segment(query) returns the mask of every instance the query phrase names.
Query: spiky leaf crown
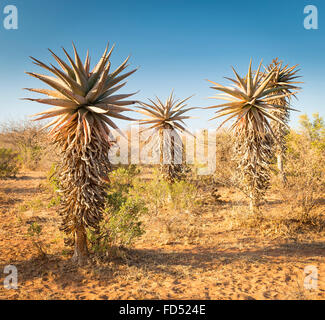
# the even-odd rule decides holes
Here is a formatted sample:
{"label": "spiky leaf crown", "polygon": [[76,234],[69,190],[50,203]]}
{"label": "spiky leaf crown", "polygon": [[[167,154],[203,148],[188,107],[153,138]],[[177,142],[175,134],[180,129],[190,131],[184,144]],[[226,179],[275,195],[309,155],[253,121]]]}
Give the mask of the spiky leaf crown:
{"label": "spiky leaf crown", "polygon": [[193,109],[197,109],[195,107],[185,108],[188,105],[184,103],[192,97],[186,98],[180,101],[179,100],[175,100],[173,92],[172,92],[164,104],[157,96],[155,101],[148,99],[152,104],[141,102],[138,103],[140,104],[138,112],[148,117],[139,120],[140,124],[148,125],[150,124],[152,125],[143,130],[144,131],[152,129],[158,130],[161,129],[167,129],[178,130],[184,132],[191,133],[185,128],[186,124],[183,120],[193,118],[190,116],[183,115],[187,112]]}
{"label": "spiky leaf crown", "polygon": [[52,127],[50,133],[54,141],[67,146],[67,141],[69,141],[69,145],[75,142],[85,145],[90,142],[93,134],[101,141],[105,143],[109,142],[110,127],[119,130],[117,126],[110,118],[115,118],[127,120],[133,120],[121,114],[122,112],[132,110],[124,107],[135,103],[135,101],[123,100],[129,97],[136,93],[126,94],[114,94],[126,84],[127,82],[119,83],[136,71],[136,69],[121,75],[119,74],[126,68],[129,57],[114,71],[110,73],[110,68],[111,64],[109,60],[114,46],[108,52],[108,44],[100,60],[94,68],[90,71],[90,59],[89,51],[83,64],[73,43],[74,57],[74,61],[63,47],[63,50],[70,64],[69,65],[61,59],[53,52],[49,50],[56,61],[61,68],[61,70],[53,65],[48,66],[35,58],[31,57],[35,64],[51,72],[56,77],[29,72],[26,73],[42,81],[55,90],[24,88],[27,90],[43,94],[49,96],[49,98],[43,99],[35,99],[27,98],[27,100],[55,106],[45,111],[34,115],[39,116],[36,120],[41,120],[55,117],[55,119],[48,123],[44,128]]}
{"label": "spiky leaf crown", "polygon": [[252,72],[252,62],[250,62],[247,75],[244,78],[240,77],[234,68],[232,68],[235,75],[236,79],[229,79],[236,85],[232,87],[227,87],[209,80],[208,81],[214,84],[213,89],[223,92],[222,94],[218,94],[211,98],[215,98],[228,101],[227,103],[211,106],[206,108],[222,108],[216,111],[216,115],[213,119],[225,116],[229,116],[221,123],[220,127],[230,120],[236,118],[230,129],[237,129],[250,128],[254,130],[259,136],[263,137],[267,133],[273,134],[272,129],[269,124],[269,120],[274,120],[283,123],[272,111],[278,111],[281,109],[290,109],[285,106],[279,106],[271,103],[276,99],[288,96],[295,93],[279,93],[279,91],[287,88],[284,86],[274,88],[269,87],[271,81],[274,76],[275,68],[271,69],[268,73],[260,73],[261,62],[256,72]]}
{"label": "spiky leaf crown", "polygon": [[284,94],[293,92],[291,91],[294,90],[300,90],[301,88],[295,85],[303,82],[293,81],[296,79],[301,78],[297,74],[300,70],[301,69],[297,69],[298,65],[295,65],[291,67],[290,68],[288,64],[284,66],[282,60],[281,62],[278,58],[274,58],[276,59],[273,59],[272,63],[267,66],[266,71],[269,72],[273,69],[275,70],[274,75],[270,82],[269,87],[284,87],[279,91]]}

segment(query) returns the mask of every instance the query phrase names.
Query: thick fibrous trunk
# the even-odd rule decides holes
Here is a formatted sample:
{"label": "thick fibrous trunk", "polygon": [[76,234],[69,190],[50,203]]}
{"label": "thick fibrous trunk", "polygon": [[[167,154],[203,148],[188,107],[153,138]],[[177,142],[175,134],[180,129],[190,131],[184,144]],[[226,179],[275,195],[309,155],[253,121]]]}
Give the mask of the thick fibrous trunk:
{"label": "thick fibrous trunk", "polygon": [[253,214],[257,212],[258,211],[259,203],[260,202],[257,202],[256,196],[253,191],[252,189],[250,193],[249,206],[249,210],[251,214]]}
{"label": "thick fibrous trunk", "polygon": [[236,133],[237,137],[235,145],[235,160],[237,163],[238,170],[236,172],[237,178],[243,189],[250,198],[250,212],[255,213],[258,209],[259,205],[265,194],[265,193],[269,186],[270,175],[269,170],[269,166],[271,162],[272,152],[271,153],[272,144],[271,135],[267,134],[263,137],[259,136],[255,131],[249,128],[241,128]]}
{"label": "thick fibrous trunk", "polygon": [[61,230],[65,232],[69,238],[67,239],[66,244],[70,245],[74,245],[74,250],[73,261],[83,265],[88,256],[86,228],[90,228],[96,231],[102,218],[106,200],[105,183],[101,177],[107,177],[110,170],[110,164],[108,160],[108,153],[110,146],[108,143],[106,145],[99,141],[96,136],[92,136],[92,139],[86,145],[72,144],[63,152],[63,158],[59,172],[61,199],[61,204],[59,213],[62,217],[62,223]]}
{"label": "thick fibrous trunk", "polygon": [[[165,143],[168,141],[164,135],[163,129],[160,129],[159,133],[160,165],[160,171],[165,180],[169,182],[169,183],[173,183],[177,180],[181,179],[183,175],[183,165],[178,163],[178,164],[175,163],[178,156],[179,157],[182,150],[178,150],[183,148],[175,143],[175,137],[170,137],[170,144]],[[167,147],[166,154],[170,154],[169,159],[164,159],[164,145],[166,149]],[[166,128],[170,133],[172,129],[170,128]],[[164,160],[168,162],[169,163],[163,163]]]}
{"label": "thick fibrous trunk", "polygon": [[77,225],[76,228],[74,238],[75,236],[74,253],[72,259],[73,262],[79,265],[83,265],[87,263],[88,258],[88,254],[87,239],[86,231],[83,225]]}

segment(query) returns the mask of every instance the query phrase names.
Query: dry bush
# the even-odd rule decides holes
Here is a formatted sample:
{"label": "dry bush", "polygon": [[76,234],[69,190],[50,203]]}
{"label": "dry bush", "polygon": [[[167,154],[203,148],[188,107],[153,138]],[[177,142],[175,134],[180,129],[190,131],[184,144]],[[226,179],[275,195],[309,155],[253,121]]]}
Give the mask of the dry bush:
{"label": "dry bush", "polygon": [[162,178],[158,169],[151,169],[147,179],[143,179],[143,175],[135,178],[132,182],[132,189],[129,190],[133,197],[142,199],[148,209],[148,214],[144,217],[144,221],[146,228],[155,231],[150,233],[150,237],[158,236],[158,241],[166,243],[182,240],[185,241],[192,241],[197,235],[197,215],[201,213],[200,202],[198,196],[198,191],[195,185],[189,181],[177,181],[171,185]]}
{"label": "dry bush", "polygon": [[2,178],[15,177],[18,172],[19,168],[17,153],[13,152],[11,149],[1,148],[0,149],[0,178]]}
{"label": "dry bush", "polygon": [[315,212],[311,213],[307,218],[303,218],[295,212],[277,212],[277,214],[273,214],[259,213],[251,214],[241,210],[238,208],[234,208],[226,217],[225,225],[229,225],[231,229],[252,229],[256,233],[262,236],[274,239],[290,239],[296,240],[302,237],[305,238],[307,234],[313,235],[325,231],[325,217]]}
{"label": "dry bush", "polygon": [[325,125],[324,121],[318,114],[314,114],[312,121],[305,115],[301,115],[300,120],[301,130],[297,131],[291,131],[287,137],[287,152],[285,165],[285,169],[287,173],[288,183],[287,187],[279,191],[283,198],[290,206],[291,211],[299,215],[303,221],[307,219],[316,212],[325,213],[324,209],[325,199],[324,195],[325,193]]}
{"label": "dry bush", "polygon": [[[157,220],[163,227],[167,241],[167,243],[183,240],[187,243],[193,243],[199,236],[199,229],[197,225],[198,215],[202,214],[202,205],[198,194],[199,192],[195,185],[187,181],[178,181],[170,185],[165,186],[167,190],[166,194],[165,203],[158,216],[156,216]],[[150,193],[150,188],[148,190]]]}
{"label": "dry bush", "polygon": [[233,138],[234,138],[232,134],[226,131],[221,131],[217,133],[216,140],[216,169],[217,167],[216,174],[222,176],[226,178],[230,178],[235,167],[235,164],[233,160],[232,161],[233,155]]}
{"label": "dry bush", "polygon": [[222,186],[237,190],[243,193],[243,195],[247,196],[243,188],[239,182],[237,178],[236,171],[236,163],[233,158],[234,158],[234,151],[233,147],[234,139],[233,135],[229,132],[225,130],[221,130],[216,132],[216,148],[215,167],[215,171],[213,175],[205,176],[197,176],[198,186],[201,190],[201,194],[204,191],[207,201],[204,201],[209,203],[210,199],[215,202],[221,201],[220,196],[218,189]]}
{"label": "dry bush", "polygon": [[41,169],[49,169],[51,164],[55,159],[56,157],[54,148],[48,142],[46,131],[40,130],[42,125],[29,121],[9,121],[0,125],[0,144],[11,148],[18,153],[18,157],[22,168],[32,170]]}
{"label": "dry bush", "polygon": [[325,151],[315,145],[306,135],[297,133],[293,131],[288,135],[288,149],[286,163],[286,168],[288,183],[287,187],[279,193],[282,195],[284,201],[290,205],[290,210],[300,215],[302,219],[306,220],[316,209],[322,206],[325,202],[324,193],[325,195]]}

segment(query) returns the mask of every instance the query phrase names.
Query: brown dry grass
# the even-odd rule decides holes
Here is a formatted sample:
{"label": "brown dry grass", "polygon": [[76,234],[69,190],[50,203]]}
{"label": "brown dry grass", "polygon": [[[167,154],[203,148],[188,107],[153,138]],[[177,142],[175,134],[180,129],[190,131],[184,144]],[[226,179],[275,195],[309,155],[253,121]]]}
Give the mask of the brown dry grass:
{"label": "brown dry grass", "polygon": [[[198,197],[202,199],[200,210],[181,210],[176,213],[172,210],[160,210],[158,215],[150,214],[145,217],[146,234],[139,239],[132,248],[104,261],[93,257],[93,264],[82,268],[72,265],[69,260],[71,252],[64,247],[62,234],[58,230],[59,218],[55,209],[47,206],[52,196],[46,186],[46,172],[23,172],[15,179],[1,181],[0,190],[0,284],[5,276],[2,272],[5,265],[12,264],[18,267],[19,285],[18,290],[6,290],[0,285],[0,299],[7,299],[325,299],[325,233],[320,223],[316,228],[306,223],[306,228],[295,226],[290,205],[282,199],[280,191],[273,188],[269,193],[261,216],[247,218],[246,214],[247,206],[245,197],[236,189],[218,186],[218,197],[207,196],[207,191],[201,186]],[[318,289],[309,291],[303,287],[304,268],[309,265],[315,265],[319,269]],[[38,240],[46,253],[46,258],[42,257],[28,234],[28,229],[34,221],[44,228]],[[324,224],[324,200],[318,195],[319,206],[313,212]]]}

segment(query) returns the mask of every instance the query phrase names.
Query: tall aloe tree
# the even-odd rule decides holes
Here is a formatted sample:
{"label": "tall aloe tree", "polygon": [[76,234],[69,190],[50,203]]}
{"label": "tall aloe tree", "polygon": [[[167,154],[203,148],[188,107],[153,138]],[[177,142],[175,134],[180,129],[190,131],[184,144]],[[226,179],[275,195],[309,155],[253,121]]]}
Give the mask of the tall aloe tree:
{"label": "tall aloe tree", "polygon": [[60,184],[61,200],[60,214],[62,218],[62,230],[73,239],[74,249],[73,261],[81,265],[87,260],[88,254],[86,232],[86,228],[97,229],[102,217],[105,200],[105,178],[110,170],[108,155],[112,142],[110,138],[110,128],[120,130],[111,118],[127,120],[133,120],[121,114],[122,112],[131,110],[127,106],[136,102],[131,100],[124,100],[134,94],[114,94],[127,83],[122,81],[132,74],[135,70],[119,75],[127,66],[128,58],[114,71],[110,72],[110,57],[114,46],[109,50],[108,44],[100,60],[91,71],[88,51],[84,64],[81,60],[74,45],[74,61],[64,48],[63,50],[70,64],[67,63],[50,50],[61,70],[53,65],[48,66],[35,58],[31,57],[35,64],[52,73],[55,77],[30,72],[26,73],[49,85],[52,89],[26,89],[30,91],[46,95],[48,98],[38,99],[26,99],[36,102],[53,106],[53,107],[35,115],[37,120],[55,118],[43,128],[51,128],[49,134],[54,144],[58,146],[61,151],[61,162],[58,169]]}
{"label": "tall aloe tree", "polygon": [[228,102],[223,104],[211,106],[206,108],[220,108],[216,111],[216,115],[213,119],[225,116],[228,117],[221,123],[220,127],[230,120],[235,120],[230,128],[234,132],[236,140],[235,145],[235,159],[238,165],[237,172],[240,180],[247,192],[250,198],[250,208],[251,212],[255,212],[269,185],[269,169],[272,153],[272,148],[274,133],[269,122],[271,120],[287,125],[276,114],[278,110],[286,110],[290,108],[283,106],[272,104],[272,101],[291,95],[288,93],[280,93],[280,90],[285,89],[285,86],[276,88],[268,88],[274,76],[275,68],[266,74],[260,72],[262,61],[256,72],[252,72],[252,62],[250,62],[247,75],[244,77],[240,77],[233,67],[235,79],[228,79],[234,83],[234,87],[227,87],[212,81],[208,80],[215,85],[211,88],[223,92],[212,98],[222,99]]}
{"label": "tall aloe tree", "polygon": [[[278,60],[278,58],[275,59],[273,59],[272,63],[267,66],[266,70],[269,72],[273,69],[275,69],[274,75],[270,83],[269,88],[277,88],[282,87],[282,89],[279,89],[279,93],[285,94],[289,94],[289,96],[284,96],[273,101],[270,103],[279,106],[289,107],[291,99],[290,93],[294,90],[296,91],[302,88],[295,86],[300,83],[294,80],[301,77],[296,74],[301,70],[296,69],[298,65],[290,67],[287,65],[283,66],[283,62]],[[277,160],[277,164],[279,172],[281,176],[282,183],[286,185],[286,180],[287,181],[283,165],[286,148],[286,140],[285,138],[288,132],[287,127],[280,122],[272,120],[270,123],[273,131],[276,138],[274,146],[275,153]],[[290,114],[289,109],[285,108],[281,108],[278,110],[272,112],[286,124],[289,122]],[[295,95],[292,96],[296,97]]]}
{"label": "tall aloe tree", "polygon": [[[176,160],[182,159],[183,147],[179,133],[186,132],[191,134],[185,127],[184,120],[192,118],[191,116],[184,115],[195,107],[185,108],[188,105],[184,103],[192,97],[186,98],[180,101],[175,99],[172,91],[164,104],[157,96],[155,101],[148,99],[151,104],[143,102],[139,102],[140,106],[138,112],[146,116],[147,117],[139,120],[141,125],[151,125],[141,131],[153,130],[155,132],[150,137],[155,140],[159,146],[160,162],[160,170],[164,178],[171,183],[181,178],[184,172],[184,168],[183,164]],[[170,155],[169,159],[164,159],[164,155]]]}

